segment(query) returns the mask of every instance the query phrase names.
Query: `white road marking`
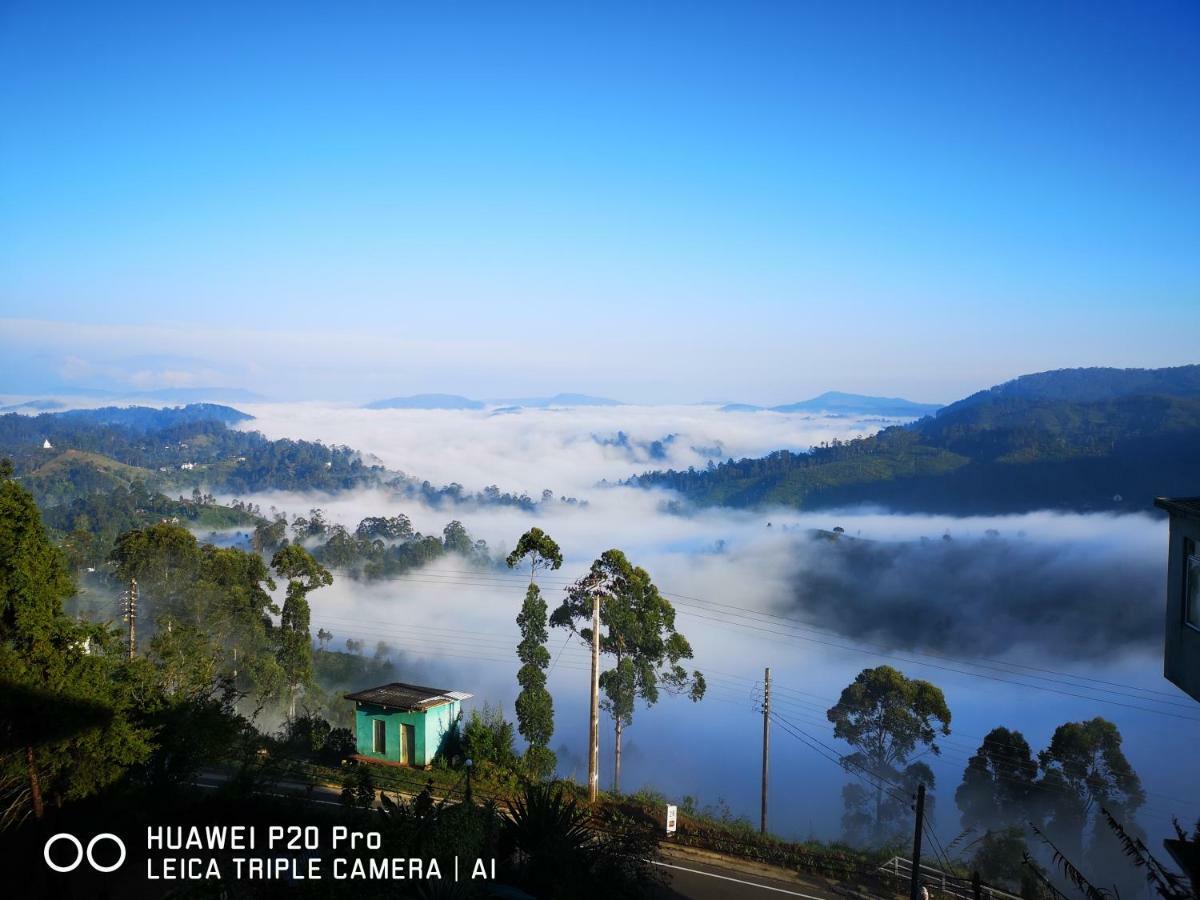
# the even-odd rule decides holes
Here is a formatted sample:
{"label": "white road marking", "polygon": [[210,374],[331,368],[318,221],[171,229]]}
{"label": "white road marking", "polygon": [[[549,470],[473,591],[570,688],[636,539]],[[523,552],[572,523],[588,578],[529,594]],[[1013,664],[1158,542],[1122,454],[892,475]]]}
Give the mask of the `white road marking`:
{"label": "white road marking", "polygon": [[743,885],[749,886],[802,898],[806,900],[825,900],[825,899],[802,893],[772,886],[746,881],[731,877],[694,869],[650,860],[652,864],[663,867],[728,881]]}

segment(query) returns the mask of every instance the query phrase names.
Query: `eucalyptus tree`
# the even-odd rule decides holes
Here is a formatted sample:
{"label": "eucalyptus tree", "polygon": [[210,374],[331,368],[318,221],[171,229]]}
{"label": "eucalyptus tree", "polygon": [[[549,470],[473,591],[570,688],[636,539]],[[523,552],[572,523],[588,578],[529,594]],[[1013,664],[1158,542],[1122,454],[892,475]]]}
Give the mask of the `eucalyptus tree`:
{"label": "eucalyptus tree", "polygon": [[1038,762],[1022,733],[997,726],[987,734],[976,752],[969,759],[960,785],[955,792],[955,801],[962,814],[961,822],[963,829],[984,830],[1023,826],[1028,822],[1039,818],[1036,807],[1039,794],[1037,780],[1039,769]]}
{"label": "eucalyptus tree", "polygon": [[1145,801],[1145,793],[1139,777],[1122,751],[1122,737],[1116,725],[1100,716],[1087,721],[1065,723],[1056,729],[1048,747],[1038,755],[1042,772],[1041,789],[1050,815],[1045,829],[1068,855],[1077,854],[1084,850],[1084,837],[1090,826],[1092,841],[1087,850],[1087,859],[1102,862],[1108,856],[1121,853],[1121,849],[1110,830],[1100,823],[1100,810],[1105,809],[1127,828],[1138,834],[1134,817]]}
{"label": "eucalyptus tree", "polygon": [[315,589],[332,584],[332,575],[312,557],[309,552],[296,543],[282,548],[273,557],[271,565],[277,576],[287,579],[285,599],[281,612],[279,630],[278,658],[286,679],[289,691],[289,719],[294,717],[296,693],[299,687],[310,683],[312,676],[312,640],[310,632],[310,607],[306,596]]}
{"label": "eucalyptus tree", "polygon": [[556,570],[562,566],[562,554],[556,542],[539,528],[534,527],[521,536],[514,551],[507,556],[506,563],[511,569],[528,563],[530,580],[517,622],[522,636],[516,650],[521,664],[516,677],[521,688],[515,705],[519,731],[528,743],[525,759],[527,767],[532,774],[542,776],[552,773],[556,765],[555,753],[548,747],[554,729],[552,697],[546,687],[546,670],[551,660],[547,647],[547,604],[542,598],[535,580],[538,570]]}
{"label": "eucalyptus tree", "polygon": [[886,784],[899,785],[902,781],[906,763],[919,744],[935,754],[941,752],[935,741],[938,733],[948,736],[951,715],[942,691],[930,682],[908,678],[895,668],[885,665],[863,671],[843,690],[837,703],[827,711],[827,717],[834,726],[834,735],[858,749],[843,759],[843,765],[848,771],[866,775],[873,783],[875,790],[874,829],[877,839],[885,833],[887,822],[884,794]]}
{"label": "eucalyptus tree", "polygon": [[643,700],[648,708],[658,701],[661,689],[673,694],[685,694],[695,702],[704,697],[706,681],[698,669],[689,673],[680,662],[694,658],[691,644],[675,628],[675,610],[654,585],[645,569],[633,565],[619,549],[604,551],[586,574],[567,589],[567,597],[550,618],[551,626],[568,628],[591,645],[593,604],[599,603],[601,653],[614,659],[613,667],[599,674],[603,708],[612,716],[614,724],[614,792],[620,791],[621,745],[623,731],[632,724],[637,699]]}

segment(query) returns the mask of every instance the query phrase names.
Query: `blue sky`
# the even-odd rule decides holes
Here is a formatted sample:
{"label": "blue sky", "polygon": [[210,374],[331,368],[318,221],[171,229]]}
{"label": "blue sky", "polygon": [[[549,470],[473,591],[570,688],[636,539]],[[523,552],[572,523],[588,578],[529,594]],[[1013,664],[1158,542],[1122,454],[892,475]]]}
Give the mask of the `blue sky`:
{"label": "blue sky", "polygon": [[580,390],[632,399],[787,401],[831,388],[945,400],[1024,372],[1071,365],[1155,366],[1195,362],[1200,283],[1200,11],[1196,3],[595,5],[362,3],[336,8],[314,4],[16,4],[0,10],[0,350],[0,389],[236,384],[274,396],[361,399],[436,389],[485,396]]}

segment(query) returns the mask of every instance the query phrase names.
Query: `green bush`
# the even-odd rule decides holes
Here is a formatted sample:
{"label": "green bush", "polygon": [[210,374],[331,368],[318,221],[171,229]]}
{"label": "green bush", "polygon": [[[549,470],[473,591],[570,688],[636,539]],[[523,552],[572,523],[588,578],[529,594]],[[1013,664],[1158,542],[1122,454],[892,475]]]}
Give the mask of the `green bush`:
{"label": "green bush", "polygon": [[513,747],[514,726],[505,719],[500,708],[485,704],[482,711],[473,710],[466,722],[462,735],[463,753],[477,766],[511,769],[516,765],[516,754]]}

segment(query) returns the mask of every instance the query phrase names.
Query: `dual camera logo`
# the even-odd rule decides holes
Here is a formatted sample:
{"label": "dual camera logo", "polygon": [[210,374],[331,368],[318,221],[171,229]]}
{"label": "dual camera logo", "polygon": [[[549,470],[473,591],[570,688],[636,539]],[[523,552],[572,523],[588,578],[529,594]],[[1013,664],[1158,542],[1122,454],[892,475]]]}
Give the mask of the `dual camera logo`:
{"label": "dual camera logo", "polygon": [[[126,858],[126,848],[122,840],[114,834],[108,833],[97,834],[87,843],[86,848],[78,838],[68,833],[58,833],[49,838],[44,847],[44,858],[47,865],[56,872],[65,873],[72,872],[80,866],[85,858],[94,870],[103,873],[113,872],[123,864]],[[97,844],[106,839],[111,841],[119,851],[119,855],[115,863],[107,865],[97,861],[94,852]],[[65,865],[60,865],[51,858],[51,848],[60,841],[74,845],[74,860]]]}

